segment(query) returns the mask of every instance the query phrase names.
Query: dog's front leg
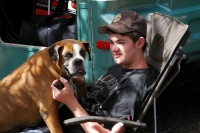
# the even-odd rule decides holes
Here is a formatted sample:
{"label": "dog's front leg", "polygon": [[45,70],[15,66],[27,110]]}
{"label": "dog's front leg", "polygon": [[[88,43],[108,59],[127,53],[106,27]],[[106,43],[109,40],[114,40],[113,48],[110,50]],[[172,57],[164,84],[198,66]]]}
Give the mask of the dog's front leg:
{"label": "dog's front leg", "polygon": [[63,133],[59,120],[58,116],[58,112],[59,111],[55,110],[52,109],[47,111],[41,110],[40,113],[45,122],[51,133]]}

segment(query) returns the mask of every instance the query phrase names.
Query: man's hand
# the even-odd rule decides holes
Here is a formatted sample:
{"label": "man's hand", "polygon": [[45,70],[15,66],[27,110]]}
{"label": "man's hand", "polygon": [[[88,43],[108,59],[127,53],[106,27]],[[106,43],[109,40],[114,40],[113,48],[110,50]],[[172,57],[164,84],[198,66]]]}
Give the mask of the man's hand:
{"label": "man's hand", "polygon": [[111,131],[102,127],[101,125],[97,124],[93,123],[95,124],[91,124],[91,126],[89,126],[97,131],[97,132],[102,133],[125,133],[125,128],[123,127],[123,123],[120,122],[116,124],[112,127]]}
{"label": "man's hand", "polygon": [[68,81],[69,80],[67,80],[62,77],[61,76],[60,81],[63,83],[64,87],[65,88],[60,89],[60,90],[55,87],[54,84],[55,84],[59,81],[58,80],[54,80],[51,85],[53,96],[54,99],[58,100],[58,101],[66,104],[70,102],[71,99],[75,98],[74,95],[74,93]]}

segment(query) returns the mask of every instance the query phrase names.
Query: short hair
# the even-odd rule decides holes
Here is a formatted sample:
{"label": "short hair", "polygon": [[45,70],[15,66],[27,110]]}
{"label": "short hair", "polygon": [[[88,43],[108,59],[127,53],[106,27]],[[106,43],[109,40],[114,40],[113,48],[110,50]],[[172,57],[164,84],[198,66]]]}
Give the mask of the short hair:
{"label": "short hair", "polygon": [[124,36],[129,36],[133,42],[135,42],[141,37],[143,37],[145,41],[144,46],[143,44],[142,50],[145,51],[147,46],[146,37],[140,33],[138,32],[127,32],[129,33],[124,33]]}

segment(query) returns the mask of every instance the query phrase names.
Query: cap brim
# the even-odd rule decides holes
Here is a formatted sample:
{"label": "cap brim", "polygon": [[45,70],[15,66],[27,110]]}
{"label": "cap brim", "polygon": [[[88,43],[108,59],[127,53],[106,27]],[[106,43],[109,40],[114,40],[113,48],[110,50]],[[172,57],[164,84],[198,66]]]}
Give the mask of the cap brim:
{"label": "cap brim", "polygon": [[108,25],[103,25],[98,28],[98,32],[101,34],[106,34],[111,30],[106,26]]}
{"label": "cap brim", "polygon": [[132,31],[132,29],[130,29],[130,30],[126,28],[121,25],[115,24],[110,24],[108,25],[103,25],[99,27],[98,32],[101,34],[106,34],[110,32],[111,31],[118,33],[126,33]]}

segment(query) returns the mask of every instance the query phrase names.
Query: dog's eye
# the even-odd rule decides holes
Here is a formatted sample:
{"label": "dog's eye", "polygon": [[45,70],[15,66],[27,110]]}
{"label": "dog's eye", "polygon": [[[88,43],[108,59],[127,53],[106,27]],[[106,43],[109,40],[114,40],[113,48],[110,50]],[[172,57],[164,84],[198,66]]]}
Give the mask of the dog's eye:
{"label": "dog's eye", "polygon": [[85,50],[83,49],[80,50],[80,55],[84,57],[85,57]]}
{"label": "dog's eye", "polygon": [[71,58],[73,56],[72,53],[68,53],[64,56],[67,58]]}

